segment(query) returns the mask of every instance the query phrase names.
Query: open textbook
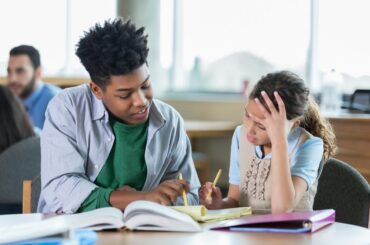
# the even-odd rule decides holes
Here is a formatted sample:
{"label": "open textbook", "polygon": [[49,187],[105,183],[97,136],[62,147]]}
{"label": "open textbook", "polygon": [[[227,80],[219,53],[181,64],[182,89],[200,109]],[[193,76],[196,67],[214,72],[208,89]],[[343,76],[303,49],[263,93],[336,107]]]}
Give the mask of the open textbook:
{"label": "open textbook", "polygon": [[123,213],[119,209],[111,207],[103,208],[83,213],[70,215],[66,216],[69,222],[74,228],[89,227],[92,229],[99,230],[109,228],[120,228],[125,227],[131,230],[153,230],[172,231],[195,232],[202,230],[197,222],[203,222],[218,221],[235,218],[251,214],[251,207],[241,208],[236,208],[216,210],[208,210],[203,206],[164,206],[153,202],[145,201],[135,201],[128,205]]}
{"label": "open textbook", "polygon": [[227,219],[236,218],[246,215],[251,214],[251,208],[238,208],[218,210],[206,210],[204,206],[190,206],[186,207],[182,206],[167,207],[153,202],[145,201],[135,201],[127,206],[124,213],[119,209],[112,207],[101,208],[89,212],[67,215],[59,215],[46,217],[41,214],[30,214],[0,215],[0,243],[9,242],[20,241],[20,239],[33,239],[67,232],[74,229],[86,228],[94,230],[126,228],[132,230],[169,231],[190,232],[196,232],[203,231],[198,222],[218,221]]}

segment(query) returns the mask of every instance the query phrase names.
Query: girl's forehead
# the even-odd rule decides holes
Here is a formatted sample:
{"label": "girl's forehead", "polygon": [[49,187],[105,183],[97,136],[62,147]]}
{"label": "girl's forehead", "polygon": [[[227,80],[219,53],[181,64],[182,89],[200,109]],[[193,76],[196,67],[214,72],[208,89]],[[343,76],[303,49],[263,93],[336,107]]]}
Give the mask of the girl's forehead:
{"label": "girl's forehead", "polygon": [[256,102],[252,99],[250,100],[249,100],[245,106],[245,108],[246,112],[247,112],[262,119],[264,119],[264,116],[262,112],[259,108]]}

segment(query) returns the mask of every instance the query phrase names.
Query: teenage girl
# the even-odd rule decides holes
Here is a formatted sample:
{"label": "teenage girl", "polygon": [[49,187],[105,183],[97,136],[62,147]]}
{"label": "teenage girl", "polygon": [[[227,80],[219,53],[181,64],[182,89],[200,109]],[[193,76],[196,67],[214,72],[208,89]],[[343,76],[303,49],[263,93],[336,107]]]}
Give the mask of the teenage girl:
{"label": "teenage girl", "polygon": [[[227,197],[223,199],[219,188],[214,186],[209,182],[205,183],[199,191],[200,201],[209,209],[216,209],[243,206],[251,206],[254,213],[268,212],[277,213],[290,212],[294,210],[312,210],[318,182],[319,166],[335,153],[335,136],[329,123],[320,114],[317,105],[310,95],[309,90],[302,79],[293,73],[286,71],[267,74],[257,83],[249,96],[249,100],[246,105],[242,125],[236,128],[232,141],[229,177],[229,188]],[[211,190],[211,197],[206,198]]]}

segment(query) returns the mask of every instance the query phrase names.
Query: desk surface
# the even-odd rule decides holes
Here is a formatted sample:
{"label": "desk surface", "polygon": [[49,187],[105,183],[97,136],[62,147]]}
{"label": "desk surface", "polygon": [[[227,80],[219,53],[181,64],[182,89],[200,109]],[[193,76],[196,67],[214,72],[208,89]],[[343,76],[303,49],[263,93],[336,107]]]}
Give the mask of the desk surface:
{"label": "desk surface", "polygon": [[348,244],[352,245],[365,244],[370,244],[370,229],[366,229],[361,227],[340,223],[335,223],[312,234],[288,234],[266,233],[244,233],[213,231],[208,231],[197,233],[182,233],[160,232],[142,232],[138,231],[134,232],[125,231],[117,232],[98,232],[99,238],[97,245],[107,244],[108,245],[137,244],[144,245],[148,244],[153,245],[164,245],[168,244],[175,245],[203,245],[210,244],[214,245],[219,244],[225,245],[244,244],[273,244],[277,245],[282,244],[286,245],[293,244],[326,244]]}

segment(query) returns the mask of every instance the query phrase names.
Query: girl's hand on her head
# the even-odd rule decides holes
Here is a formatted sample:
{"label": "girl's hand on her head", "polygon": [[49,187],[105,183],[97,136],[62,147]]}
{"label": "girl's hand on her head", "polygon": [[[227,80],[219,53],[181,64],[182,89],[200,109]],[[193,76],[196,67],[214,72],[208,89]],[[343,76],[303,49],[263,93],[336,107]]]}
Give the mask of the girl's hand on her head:
{"label": "girl's hand on her head", "polygon": [[[222,200],[222,195],[220,189],[217,187],[212,187],[212,183],[211,182],[207,182],[199,189],[199,193],[200,204],[205,206],[208,209],[217,209],[221,208]],[[212,191],[211,195],[209,197],[209,192],[210,192]]]}
{"label": "girl's hand on her head", "polygon": [[282,140],[286,140],[291,128],[292,128],[293,123],[286,118],[286,114],[285,105],[279,94],[275,90],[274,95],[278,104],[278,111],[275,107],[273,103],[265,91],[262,91],[261,94],[267,106],[267,109],[258,98],[255,98],[255,101],[259,109],[262,113],[264,115],[264,119],[257,117],[252,114],[249,115],[257,122],[261,124],[265,127],[270,140],[272,144],[281,142]]}

